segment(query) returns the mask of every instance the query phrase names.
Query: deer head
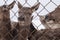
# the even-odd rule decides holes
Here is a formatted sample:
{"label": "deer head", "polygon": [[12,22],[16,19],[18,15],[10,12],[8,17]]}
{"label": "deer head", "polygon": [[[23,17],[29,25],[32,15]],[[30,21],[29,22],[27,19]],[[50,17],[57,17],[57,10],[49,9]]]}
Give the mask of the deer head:
{"label": "deer head", "polygon": [[40,3],[38,3],[30,8],[28,7],[23,7],[18,1],[18,5],[19,11],[18,10],[19,15],[18,20],[19,21],[19,25],[23,26],[27,26],[30,25],[32,18],[31,16],[33,12],[37,10],[39,6]]}
{"label": "deer head", "polygon": [[37,10],[39,6],[40,3],[38,3],[30,8],[31,7],[23,7],[18,1],[18,5],[19,11],[18,10],[19,15],[18,19],[19,25],[19,27],[23,27],[20,29],[20,34],[22,35],[24,39],[28,38],[28,36],[30,33],[30,25],[32,20],[32,16],[31,16],[33,12]]}
{"label": "deer head", "polygon": [[56,9],[45,16],[45,20],[50,21],[54,21],[52,22],[59,23],[60,21],[60,15],[59,17],[60,13],[60,5],[58,6],[56,7],[58,8],[54,8]]}
{"label": "deer head", "polygon": [[9,18],[10,20],[10,11],[14,6],[15,2],[14,0],[11,4],[7,5],[0,6],[0,21],[4,21],[5,22],[6,20],[6,23]]}
{"label": "deer head", "polygon": [[[60,28],[59,24],[60,26],[60,15],[59,17],[60,13],[60,4],[55,10],[44,16],[37,15],[40,16],[40,21],[41,21],[43,25],[49,25],[44,27],[50,27],[51,29]],[[57,28],[57,26],[58,26],[58,27]]]}

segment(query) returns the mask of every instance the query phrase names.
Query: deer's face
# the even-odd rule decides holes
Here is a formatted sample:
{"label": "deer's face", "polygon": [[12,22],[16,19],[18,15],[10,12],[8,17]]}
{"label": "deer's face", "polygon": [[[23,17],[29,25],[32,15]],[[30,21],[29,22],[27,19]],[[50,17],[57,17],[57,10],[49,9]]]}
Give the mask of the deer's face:
{"label": "deer's face", "polygon": [[26,7],[25,9],[25,7],[19,10],[19,17],[18,18],[20,25],[27,25],[31,23],[31,17],[32,13],[31,9]]}
{"label": "deer's face", "polygon": [[48,21],[59,22],[60,20],[60,5],[56,8],[54,8],[56,9],[45,16],[45,20]]}
{"label": "deer's face", "polygon": [[13,2],[9,5],[6,5],[0,6],[0,22],[5,21],[7,21],[7,19],[10,19],[10,11],[13,7],[15,3],[15,1]]}
{"label": "deer's face", "polygon": [[58,23],[56,20],[52,15],[48,14],[49,15],[41,16],[40,15],[40,20],[43,25],[45,26],[45,25],[52,29],[60,28],[59,24],[60,26],[60,20]]}
{"label": "deer's face", "polygon": [[7,7],[7,5],[4,5],[0,7],[0,20],[2,23],[3,19],[8,18],[9,18],[10,14],[9,16],[9,11]]}
{"label": "deer's face", "polygon": [[49,13],[48,15],[40,16],[40,21],[42,22],[46,22],[47,24],[51,24],[55,22],[55,20],[52,16],[51,17]]}
{"label": "deer's face", "polygon": [[34,10],[35,12],[38,8],[40,3],[39,3],[36,5],[30,8],[28,7],[22,7],[22,5],[18,2],[19,14],[18,20],[19,22],[20,27],[21,26],[25,26],[30,25],[32,18],[31,16]]}
{"label": "deer's face", "polygon": [[48,22],[51,21],[55,21],[54,17],[50,14],[49,14],[45,16],[45,20]]}

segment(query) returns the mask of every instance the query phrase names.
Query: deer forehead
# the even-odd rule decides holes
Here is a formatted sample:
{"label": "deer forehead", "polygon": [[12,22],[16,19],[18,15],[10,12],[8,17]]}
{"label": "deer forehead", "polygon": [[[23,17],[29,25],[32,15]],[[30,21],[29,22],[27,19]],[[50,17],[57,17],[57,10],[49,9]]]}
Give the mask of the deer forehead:
{"label": "deer forehead", "polygon": [[20,9],[19,8],[19,12],[30,13],[32,13],[32,10],[28,7],[24,7]]}

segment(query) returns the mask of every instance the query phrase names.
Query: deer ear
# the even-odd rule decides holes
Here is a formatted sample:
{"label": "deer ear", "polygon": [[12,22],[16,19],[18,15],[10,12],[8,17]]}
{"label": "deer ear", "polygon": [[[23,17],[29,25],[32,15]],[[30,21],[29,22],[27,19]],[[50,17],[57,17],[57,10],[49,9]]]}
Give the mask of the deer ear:
{"label": "deer ear", "polygon": [[20,10],[23,6],[18,2],[18,8],[20,8]]}
{"label": "deer ear", "polygon": [[32,7],[31,6],[32,11],[35,11],[39,8],[40,2],[39,2],[36,4]]}
{"label": "deer ear", "polygon": [[8,4],[8,8],[9,10],[13,8],[15,3],[17,2],[15,1],[13,1],[9,6]]}

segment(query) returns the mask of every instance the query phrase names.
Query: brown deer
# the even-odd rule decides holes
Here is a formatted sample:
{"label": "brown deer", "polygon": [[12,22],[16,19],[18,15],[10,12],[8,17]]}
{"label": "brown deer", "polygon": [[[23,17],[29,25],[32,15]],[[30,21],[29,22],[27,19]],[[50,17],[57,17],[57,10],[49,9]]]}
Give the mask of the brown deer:
{"label": "brown deer", "polygon": [[55,10],[44,16],[38,15],[40,18],[41,23],[47,28],[49,29],[52,28],[50,29],[60,28],[60,4]]}
{"label": "brown deer", "polygon": [[[14,36],[14,38],[12,39],[17,40],[17,38],[15,37],[16,36],[18,35],[17,29],[16,30],[17,26],[20,26],[18,25],[18,22],[12,22],[12,26],[13,27],[11,33]],[[32,33],[34,33],[35,31],[38,31],[35,28],[32,23],[30,24],[30,35],[28,36],[28,39],[30,39],[30,37],[32,35]],[[24,40],[24,38],[22,38]],[[21,40],[20,38],[19,40]],[[20,37],[21,38],[21,37]]]}
{"label": "brown deer", "polygon": [[[31,30],[30,29],[31,22],[32,20],[32,16],[31,18],[32,13],[38,9],[40,3],[38,3],[32,7],[31,8],[27,7],[23,7],[18,1],[18,5],[19,11],[18,12],[19,14],[17,26],[15,27],[17,31],[18,29],[18,35],[15,35],[17,36],[13,39],[16,40],[27,40],[29,35],[30,35],[30,31],[33,31]],[[32,26],[31,28],[33,28]],[[15,30],[15,29],[14,28],[14,30]]]}
{"label": "brown deer", "polygon": [[11,40],[9,37],[10,34],[9,33],[10,29],[11,31],[11,26],[10,15],[10,11],[13,7],[15,3],[15,1],[13,1],[10,5],[6,5],[0,6],[0,40]]}
{"label": "brown deer", "polygon": [[41,23],[47,28],[42,30],[36,31],[30,36],[29,40],[60,40],[60,19],[59,14],[60,16],[59,12],[60,14],[60,4],[54,11],[44,16],[38,15],[40,18]]}
{"label": "brown deer", "polygon": [[29,40],[60,40],[60,28],[55,28],[57,29],[44,29],[37,31],[36,31],[30,36]]}

